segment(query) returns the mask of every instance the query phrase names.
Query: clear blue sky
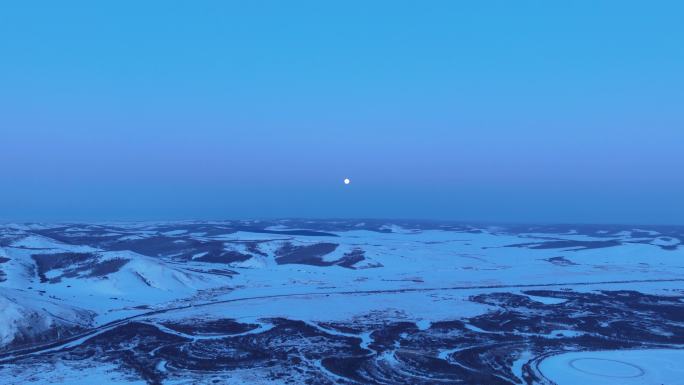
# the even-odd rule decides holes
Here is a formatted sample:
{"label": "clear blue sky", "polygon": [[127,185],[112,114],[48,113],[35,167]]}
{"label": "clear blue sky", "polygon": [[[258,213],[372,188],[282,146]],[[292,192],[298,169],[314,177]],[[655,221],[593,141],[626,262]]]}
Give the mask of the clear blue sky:
{"label": "clear blue sky", "polygon": [[[0,7],[0,220],[213,219],[267,217],[393,217],[522,222],[684,223],[684,2],[673,1],[392,1],[6,1]],[[353,179],[349,187],[341,183],[345,176]]]}

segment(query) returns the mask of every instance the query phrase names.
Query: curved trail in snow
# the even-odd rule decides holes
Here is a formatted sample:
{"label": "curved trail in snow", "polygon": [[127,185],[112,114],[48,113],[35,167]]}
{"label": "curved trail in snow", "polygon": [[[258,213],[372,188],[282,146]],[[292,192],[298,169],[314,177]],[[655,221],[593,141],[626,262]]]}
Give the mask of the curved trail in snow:
{"label": "curved trail in snow", "polygon": [[646,283],[673,282],[684,282],[684,279],[647,279],[641,280],[602,281],[592,282],[567,282],[559,283],[492,285],[421,288],[388,289],[368,290],[321,291],[313,292],[265,295],[237,298],[213,301],[196,304],[166,308],[143,313],[113,321],[59,340],[36,346],[11,350],[0,353],[0,364],[6,364],[29,356],[71,349],[85,342],[91,338],[118,327],[137,320],[143,320],[148,317],[181,310],[229,303],[265,299],[310,296],[350,295],[385,294],[397,294],[411,292],[421,292],[467,290],[510,289],[545,287],[582,286],[613,284]]}

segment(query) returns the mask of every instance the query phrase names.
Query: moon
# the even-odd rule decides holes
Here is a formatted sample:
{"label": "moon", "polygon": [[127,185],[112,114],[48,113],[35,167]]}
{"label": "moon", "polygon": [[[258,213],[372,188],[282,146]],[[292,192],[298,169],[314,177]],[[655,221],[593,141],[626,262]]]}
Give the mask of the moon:
{"label": "moon", "polygon": [[345,178],[343,182],[344,182],[345,185],[351,184],[349,183],[351,182],[349,178]]}

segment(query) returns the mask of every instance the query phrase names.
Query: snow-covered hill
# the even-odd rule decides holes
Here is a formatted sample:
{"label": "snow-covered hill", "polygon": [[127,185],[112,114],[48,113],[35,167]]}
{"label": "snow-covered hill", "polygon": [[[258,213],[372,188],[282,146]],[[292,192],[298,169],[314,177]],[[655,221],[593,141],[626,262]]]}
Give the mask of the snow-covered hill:
{"label": "snow-covered hill", "polygon": [[92,325],[94,313],[44,296],[38,296],[22,291],[11,289],[0,288],[0,315],[1,319],[0,336],[0,350],[9,346],[26,345],[53,340],[84,329]]}

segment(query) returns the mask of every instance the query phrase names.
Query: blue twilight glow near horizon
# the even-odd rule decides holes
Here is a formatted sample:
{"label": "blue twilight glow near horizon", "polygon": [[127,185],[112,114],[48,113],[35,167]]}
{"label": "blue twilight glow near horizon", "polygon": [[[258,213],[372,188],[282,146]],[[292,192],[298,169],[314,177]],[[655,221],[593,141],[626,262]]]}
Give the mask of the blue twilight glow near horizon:
{"label": "blue twilight glow near horizon", "polygon": [[[424,218],[485,221],[684,224],[684,31],[682,2],[588,1],[343,1],[229,1],[178,2],[174,1],[60,2],[4,2],[0,9],[0,221],[211,219],[278,217],[343,217]],[[349,177],[354,182],[348,186],[340,182]]]}

